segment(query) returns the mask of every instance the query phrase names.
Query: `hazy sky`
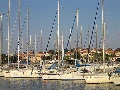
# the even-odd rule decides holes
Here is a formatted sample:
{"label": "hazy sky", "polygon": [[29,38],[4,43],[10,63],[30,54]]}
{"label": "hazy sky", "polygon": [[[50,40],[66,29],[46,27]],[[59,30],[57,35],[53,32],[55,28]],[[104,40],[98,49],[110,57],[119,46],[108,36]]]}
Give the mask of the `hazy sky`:
{"label": "hazy sky", "polygon": [[[83,41],[82,45],[84,49],[84,44],[86,48],[88,46],[85,44],[87,36],[88,29],[88,25],[89,25],[90,35],[91,36],[93,28],[92,30],[92,28],[94,24],[94,20],[96,13],[98,5],[98,2],[100,1],[100,5],[98,11],[96,23],[98,26],[98,45],[99,47],[99,42],[101,42],[102,33],[101,26],[102,28],[101,21],[102,19],[101,0],[65,0],[60,0],[60,5],[62,6],[60,9],[60,34],[61,34],[63,30],[64,36],[64,46],[66,49],[67,43],[67,41],[69,37],[70,27],[71,29],[74,21],[75,15],[76,10],[79,8],[79,24],[78,29],[79,29],[78,33],[80,34],[80,28],[82,25],[83,31]],[[38,42],[39,40],[40,34],[40,30],[42,30],[43,34],[43,45],[42,50],[45,51],[47,44],[50,32],[52,28],[54,19],[55,19],[55,14],[57,11],[58,0],[21,0],[20,12],[21,22],[21,28],[23,28],[22,36],[24,43],[23,42],[24,48],[24,52],[26,49],[26,42],[27,34],[26,27],[26,23],[24,24],[25,19],[26,17],[28,4],[30,7],[30,16],[29,20],[30,26],[29,24],[30,35],[32,35],[32,43],[33,45],[35,35],[36,33],[37,42],[38,46],[37,47],[37,51],[41,50],[40,49],[40,42]],[[120,21],[120,0],[104,0],[105,11],[104,14],[105,22],[107,26],[106,31],[106,46],[105,48],[111,47],[113,49],[117,49],[115,48],[120,47]],[[11,48],[10,49],[10,53],[11,53],[15,52],[17,44],[18,20],[15,26],[15,28],[14,27],[14,26],[16,19],[18,7],[18,0],[11,0],[11,5],[10,18],[11,26],[10,37],[13,31],[14,34],[11,36],[13,36],[12,40],[10,44]],[[5,15],[3,17],[3,24],[4,28],[3,35],[3,53],[7,53],[7,30],[8,26],[6,18],[7,18],[8,8],[8,0],[0,0],[0,13],[5,13]],[[57,30],[57,19],[56,19],[53,32],[52,35],[48,49],[53,49],[54,47],[54,40],[56,36]],[[72,35],[72,47],[73,49],[76,45],[75,41],[76,39],[76,22],[75,24]],[[15,29],[16,30],[13,30],[13,28]]]}

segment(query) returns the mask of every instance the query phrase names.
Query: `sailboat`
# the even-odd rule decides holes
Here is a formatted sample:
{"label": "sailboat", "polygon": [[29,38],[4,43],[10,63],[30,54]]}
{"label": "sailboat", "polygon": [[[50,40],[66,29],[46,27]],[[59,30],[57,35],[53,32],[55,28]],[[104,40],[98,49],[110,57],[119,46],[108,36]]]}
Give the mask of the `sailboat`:
{"label": "sailboat", "polygon": [[[29,19],[28,21],[29,17],[29,8],[28,6],[27,19],[27,63],[26,68],[22,69],[20,68],[19,59],[19,40],[20,36],[19,38],[20,34],[19,36],[20,32],[20,0],[19,1],[19,11],[18,9],[19,13],[19,25],[18,38],[18,69],[10,71],[10,77],[15,78],[37,78],[41,77],[41,76],[36,68],[35,71],[33,67],[29,68],[31,67],[28,67],[28,49],[29,51],[28,47],[30,46],[28,44],[29,40],[28,42],[29,38],[28,35],[29,37],[29,24],[28,26],[29,22]],[[35,34],[35,36],[36,36],[36,35]],[[35,37],[35,39],[36,39],[36,38]]]}
{"label": "sailboat", "polygon": [[[75,70],[77,72],[75,72],[70,69],[69,69],[65,71],[61,72],[60,76],[61,78],[61,80],[85,80],[85,78],[84,74],[77,71],[77,69],[76,67]],[[77,23],[77,43],[76,48],[78,48],[78,10],[77,8],[76,15],[77,21],[76,19]],[[77,53],[76,55],[75,64],[77,68],[77,55]],[[70,33],[71,35],[71,31],[70,29]],[[63,38],[63,36],[61,37]],[[70,39],[71,39],[71,38],[70,37]],[[62,39],[62,40],[63,40],[64,39]]]}
{"label": "sailboat", "polygon": [[91,84],[95,83],[93,84],[100,83],[98,84],[105,83],[112,83],[113,82],[111,78],[111,75],[105,72],[105,55],[104,57],[105,53],[105,46],[104,48],[105,44],[105,29],[104,16],[104,0],[102,0],[102,23],[103,37],[103,65],[104,69],[103,73],[92,75],[91,75],[85,79],[86,83]]}
{"label": "sailboat", "polygon": [[[28,67],[28,64],[24,66],[26,67],[22,69],[21,68],[15,69],[17,70],[12,70],[10,73],[10,77],[15,78],[41,78],[41,76],[38,70],[36,69],[33,68],[35,67]],[[35,36],[36,36],[36,35],[35,34]],[[35,37],[35,39],[36,39],[36,38]]]}
{"label": "sailboat", "polygon": [[[34,77],[32,78],[41,77],[38,72],[38,70],[33,70],[33,68],[28,68],[28,62],[27,60],[27,65],[25,69],[21,69],[20,66],[19,53],[19,44],[20,40],[19,42],[20,36],[20,0],[19,1],[18,15],[19,24],[18,35],[18,62],[17,69],[3,70],[4,77],[11,78],[9,77],[16,78],[25,78],[23,77],[29,78]],[[10,21],[8,21],[8,57],[9,55],[9,33],[10,25]],[[10,0],[9,1],[9,11],[8,15],[10,18]],[[8,67],[9,65],[9,56],[8,58]],[[28,12],[29,14],[29,11]],[[27,16],[28,18],[28,15]]]}
{"label": "sailboat", "polygon": [[4,76],[2,72],[2,56],[1,58],[2,54],[2,38],[3,40],[2,35],[3,37],[2,32],[2,14],[0,14],[0,65],[1,63],[0,70],[0,77],[3,77]]}
{"label": "sailboat", "polygon": [[[10,26],[10,0],[9,0],[8,11],[8,64],[7,68],[9,69],[9,65],[10,67],[9,62],[9,38]],[[3,70],[4,77],[10,77],[10,75],[9,70]]]}
{"label": "sailboat", "polygon": [[[62,36],[62,70],[59,72],[58,73],[56,69],[53,69],[46,71],[46,74],[42,75],[42,79],[45,80],[84,80],[84,76],[82,74],[78,74],[78,72],[72,72],[70,69],[64,70],[64,63],[63,59],[64,55],[63,40],[63,33]],[[52,67],[51,66],[51,68],[52,68]],[[42,71],[42,73],[43,73],[43,72]],[[50,74],[50,72],[51,72],[51,73]]]}
{"label": "sailboat", "polygon": [[[69,69],[65,71],[63,71],[61,70],[60,72],[60,67],[61,63],[60,65],[59,53],[58,54],[58,70],[54,69],[50,70],[45,70],[47,71],[42,70],[45,71],[41,73],[43,74],[41,75],[43,80],[84,80],[84,75],[83,77],[80,73],[79,75],[78,72],[73,72]],[[59,8],[60,4],[59,6],[59,0],[58,1],[58,33],[57,31],[58,39],[58,47],[59,47]],[[62,59],[63,61],[63,56],[64,52],[63,49],[64,51],[63,46],[63,33],[62,36]],[[78,17],[77,19],[77,25],[78,23]],[[78,14],[78,9],[77,11],[77,16]],[[58,52],[59,52],[59,48],[58,48]]]}
{"label": "sailboat", "polygon": [[[49,79],[55,79],[53,80],[57,79],[60,79],[59,72],[55,69],[51,70],[53,71],[49,70],[42,69],[42,73],[41,71],[42,75],[41,75],[43,80],[47,79],[51,80]],[[60,8],[59,4],[60,6],[60,1],[58,0],[58,29],[57,33],[58,39],[58,71],[60,69],[59,66],[60,63],[59,58],[59,12]],[[52,72],[52,73],[51,74],[51,72]]]}

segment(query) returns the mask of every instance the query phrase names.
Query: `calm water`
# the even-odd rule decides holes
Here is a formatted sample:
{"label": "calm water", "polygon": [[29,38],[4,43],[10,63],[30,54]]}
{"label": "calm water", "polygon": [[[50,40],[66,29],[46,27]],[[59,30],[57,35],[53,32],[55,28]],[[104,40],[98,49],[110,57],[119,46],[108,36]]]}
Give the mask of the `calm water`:
{"label": "calm water", "polygon": [[85,82],[83,81],[79,81],[75,80],[73,81],[59,81],[61,80],[53,81],[55,80],[51,81],[47,80],[44,81],[38,78],[37,80],[37,78],[33,79],[23,78],[24,79],[14,78],[0,78],[0,90],[120,90],[120,86],[116,86],[113,84],[85,84]]}

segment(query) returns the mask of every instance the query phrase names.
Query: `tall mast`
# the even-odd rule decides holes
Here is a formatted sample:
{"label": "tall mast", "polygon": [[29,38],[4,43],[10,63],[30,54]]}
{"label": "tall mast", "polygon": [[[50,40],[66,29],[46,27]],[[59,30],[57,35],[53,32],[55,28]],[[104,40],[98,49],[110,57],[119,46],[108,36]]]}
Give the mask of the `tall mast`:
{"label": "tall mast", "polygon": [[[57,30],[56,39],[56,50],[58,51],[58,32]],[[56,56],[57,57],[57,54],[58,54],[57,52]],[[56,58],[56,60],[58,59]]]}
{"label": "tall mast", "polygon": [[76,15],[77,23],[76,28],[77,32],[77,36],[76,43],[77,43],[76,48],[76,58],[77,60],[77,55],[78,43],[78,11],[77,9]]}
{"label": "tall mast", "polygon": [[60,23],[60,0],[58,0],[58,70],[60,70],[60,56],[59,58],[60,51],[59,53],[60,48],[59,35]]}
{"label": "tall mast", "polygon": [[10,33],[10,0],[9,0],[9,4],[8,11],[8,67],[10,62],[9,62],[10,50],[9,52],[10,46],[10,41],[9,37]]}
{"label": "tall mast", "polygon": [[104,0],[102,0],[102,26],[103,38],[103,63],[105,63],[105,39],[104,26]]}
{"label": "tall mast", "polygon": [[[3,16],[1,14],[1,55],[3,51],[3,22],[2,18]],[[2,62],[2,57],[1,59],[1,64]],[[4,15],[4,14],[3,13],[3,15]]]}
{"label": "tall mast", "polygon": [[18,29],[18,69],[19,67],[19,50],[20,38],[20,0],[18,2],[18,26],[19,24]]}
{"label": "tall mast", "polygon": [[28,55],[29,51],[29,7],[28,5],[27,16],[27,65],[28,67],[28,63],[29,57]]}
{"label": "tall mast", "polygon": [[0,16],[0,64],[2,64],[2,56],[1,58],[2,52],[2,43],[3,45],[2,38],[3,40],[2,35],[3,37],[2,30],[2,13]]}

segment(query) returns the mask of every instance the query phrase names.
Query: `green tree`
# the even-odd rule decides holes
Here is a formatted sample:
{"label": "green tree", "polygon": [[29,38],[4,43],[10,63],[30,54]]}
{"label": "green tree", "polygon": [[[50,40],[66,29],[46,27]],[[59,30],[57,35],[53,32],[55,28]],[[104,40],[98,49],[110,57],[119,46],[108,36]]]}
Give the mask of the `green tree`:
{"label": "green tree", "polygon": [[8,61],[8,56],[6,54],[2,54],[1,56],[2,60],[2,64],[6,64]]}
{"label": "green tree", "polygon": [[17,55],[12,55],[14,56],[10,56],[10,60],[12,61],[9,62],[16,63],[17,63],[18,57]]}
{"label": "green tree", "polygon": [[120,48],[118,48],[114,51],[120,51]]}
{"label": "green tree", "polygon": [[49,50],[48,52],[52,54],[54,54],[54,50]]}
{"label": "green tree", "polygon": [[76,53],[77,55],[77,59],[80,59],[81,56],[79,52],[75,53],[77,52],[74,52],[74,57],[76,60]]}

